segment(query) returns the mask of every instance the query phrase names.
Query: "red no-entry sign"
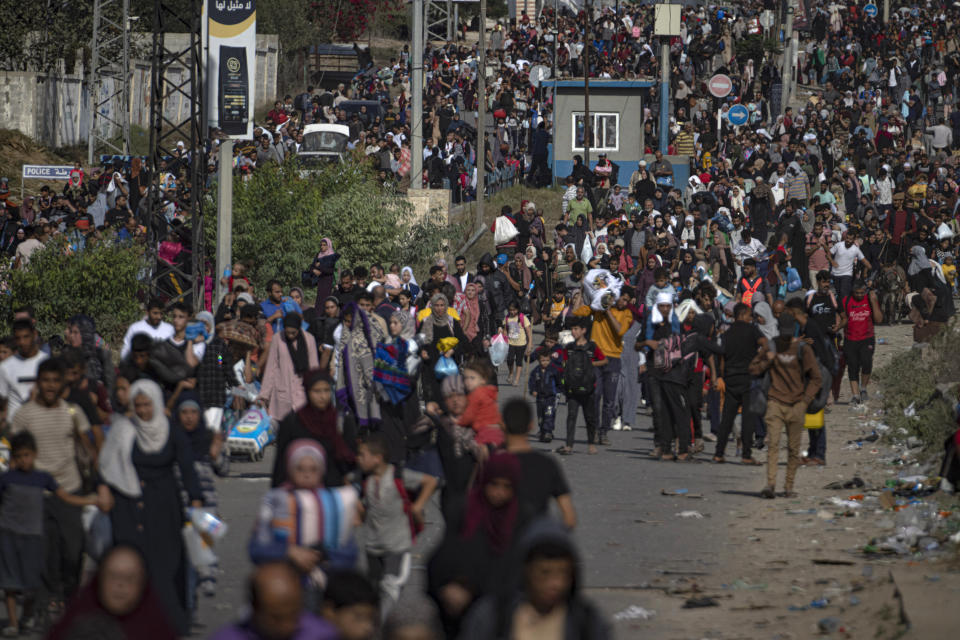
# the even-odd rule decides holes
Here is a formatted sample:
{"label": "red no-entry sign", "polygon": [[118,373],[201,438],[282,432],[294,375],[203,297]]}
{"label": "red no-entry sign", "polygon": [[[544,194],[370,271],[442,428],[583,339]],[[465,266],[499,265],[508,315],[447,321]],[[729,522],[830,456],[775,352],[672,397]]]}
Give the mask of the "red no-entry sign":
{"label": "red no-entry sign", "polygon": [[732,80],[726,74],[716,74],[708,81],[708,90],[715,98],[725,98],[731,93],[733,86]]}

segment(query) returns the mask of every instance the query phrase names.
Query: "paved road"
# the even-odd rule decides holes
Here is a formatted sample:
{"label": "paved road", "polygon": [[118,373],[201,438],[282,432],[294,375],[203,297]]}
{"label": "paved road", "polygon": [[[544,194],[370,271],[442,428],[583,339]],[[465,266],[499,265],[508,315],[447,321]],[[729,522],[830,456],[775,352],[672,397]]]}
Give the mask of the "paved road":
{"label": "paved road", "polygon": [[[593,457],[586,454],[585,429],[581,427],[577,446],[578,452],[569,457],[558,457],[571,484],[580,523],[576,532],[584,563],[583,576],[593,598],[611,615],[630,604],[643,604],[644,593],[630,588],[663,577],[663,572],[709,572],[717,567],[717,555],[723,551],[727,518],[750,498],[740,492],[757,491],[762,481],[760,471],[733,464],[717,465],[706,463],[667,463],[650,460],[646,455],[651,447],[650,419],[643,410],[635,431],[611,433],[612,445]],[[222,512],[231,529],[220,551],[223,573],[216,598],[202,600],[196,635],[202,637],[241,614],[244,597],[244,581],[250,567],[246,551],[247,538],[259,498],[267,490],[273,455],[272,447],[265,460],[257,463],[235,462],[227,479],[221,481],[219,487]],[[431,524],[419,540],[415,562],[421,567],[442,534],[438,511],[427,514]],[[662,496],[660,489],[682,489],[705,496],[701,499]],[[705,519],[683,519],[674,515],[683,510],[697,510]],[[519,388],[501,387],[501,398],[521,394]],[[565,426],[566,406],[561,406],[556,424]],[[422,581],[422,576],[413,576],[412,586]],[[549,446],[534,442],[535,447],[547,451]],[[670,621],[664,620],[664,633]]]}

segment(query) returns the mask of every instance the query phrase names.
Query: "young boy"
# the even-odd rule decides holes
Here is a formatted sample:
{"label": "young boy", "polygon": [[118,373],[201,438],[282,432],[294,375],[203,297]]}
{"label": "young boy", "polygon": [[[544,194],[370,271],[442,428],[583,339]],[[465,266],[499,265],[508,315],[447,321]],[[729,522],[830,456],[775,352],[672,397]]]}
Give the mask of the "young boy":
{"label": "young boy", "polygon": [[[357,465],[365,475],[360,510],[368,564],[368,577],[379,590],[381,597],[381,615],[384,619],[398,599],[402,588],[410,576],[411,552],[416,531],[422,528],[425,506],[437,487],[437,479],[426,474],[406,469],[400,474],[386,459],[388,449],[386,441],[380,433],[372,433],[358,446]],[[407,490],[420,490],[417,499],[411,502]]]}
{"label": "young boy", "polygon": [[596,453],[597,408],[594,393],[597,376],[595,368],[607,364],[604,354],[587,336],[590,321],[589,317],[576,317],[571,328],[574,342],[563,350],[564,369],[563,374],[563,385],[568,404],[565,445],[556,451],[562,455],[572,454],[578,410],[582,408],[587,427],[588,441],[588,453],[592,455]]}
{"label": "young boy", "polygon": [[528,384],[531,394],[535,399],[539,429],[538,438],[540,442],[549,443],[553,441],[553,435],[557,396],[560,388],[560,379],[557,371],[552,365],[552,354],[545,348],[537,349],[537,366],[531,371]]}
{"label": "young boy", "polygon": [[[0,543],[0,586],[5,592],[9,622],[2,632],[5,637],[15,636],[19,633],[33,628],[33,609],[36,593],[42,586],[46,542],[44,536],[44,492],[48,491],[67,504],[78,506],[98,504],[96,496],[76,496],[63,489],[49,473],[35,469],[37,446],[34,436],[28,432],[21,432],[11,437],[12,469],[0,476]],[[18,627],[17,596],[24,593],[23,617]]]}
{"label": "young boy", "polygon": [[572,501],[570,489],[562,470],[553,458],[531,448],[528,436],[533,426],[533,416],[529,403],[519,398],[513,398],[505,403],[502,410],[507,437],[506,444],[507,451],[515,455],[520,462],[521,470],[521,481],[518,486],[518,529],[541,517],[549,515],[549,501],[555,499],[561,515],[561,519],[566,528],[571,529],[576,525],[576,514]]}
{"label": "young boy", "polygon": [[676,299],[676,292],[674,288],[670,286],[669,277],[669,272],[664,267],[658,267],[654,272],[654,285],[649,288],[645,300],[645,307],[649,309],[653,307],[657,296],[661,293],[670,293],[674,300]]}
{"label": "young boy", "polygon": [[378,624],[378,616],[379,602],[377,592],[367,579],[355,571],[343,570],[329,573],[322,608],[323,617],[337,628],[340,640],[373,640]]}

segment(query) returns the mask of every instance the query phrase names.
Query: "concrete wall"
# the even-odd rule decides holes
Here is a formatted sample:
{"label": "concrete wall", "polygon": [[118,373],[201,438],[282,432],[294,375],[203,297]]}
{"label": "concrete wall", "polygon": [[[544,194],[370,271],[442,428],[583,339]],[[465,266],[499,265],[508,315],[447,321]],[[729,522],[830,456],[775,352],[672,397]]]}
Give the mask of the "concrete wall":
{"label": "concrete wall", "polygon": [[[0,123],[3,127],[18,130],[43,145],[57,147],[79,144],[87,140],[92,100],[82,64],[72,74],[48,75],[31,72],[14,72],[0,71]],[[278,35],[257,34],[255,102],[258,106],[272,102],[276,98],[279,51]],[[151,90],[151,69],[149,61],[133,60],[131,64],[130,90],[130,122],[132,126],[149,127]],[[188,99],[184,95],[173,93],[166,98],[164,106],[166,116],[173,122],[181,122],[187,117]],[[185,46],[187,34],[167,34],[169,47]],[[179,84],[183,79],[185,69],[173,67],[168,70],[168,81]],[[119,129],[102,120],[104,137],[119,136]],[[101,106],[102,112],[111,113],[120,108],[119,99]],[[108,78],[101,85],[103,96],[112,94],[112,80]]]}

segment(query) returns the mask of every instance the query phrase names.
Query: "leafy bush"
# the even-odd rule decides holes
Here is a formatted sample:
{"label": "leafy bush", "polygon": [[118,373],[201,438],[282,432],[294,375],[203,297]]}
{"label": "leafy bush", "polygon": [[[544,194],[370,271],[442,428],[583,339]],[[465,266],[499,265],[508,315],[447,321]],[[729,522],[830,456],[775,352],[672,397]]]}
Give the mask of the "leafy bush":
{"label": "leafy bush", "polygon": [[62,332],[66,320],[74,314],[85,313],[96,320],[98,332],[110,342],[117,342],[122,336],[127,326],[141,315],[140,298],[143,291],[143,275],[146,264],[143,247],[94,244],[79,253],[68,254],[66,238],[58,237],[50,241],[47,246],[33,253],[27,269],[3,271],[0,275],[6,289],[0,297],[0,330],[4,335],[9,334],[14,310],[28,305],[34,309],[40,334],[45,338]]}
{"label": "leafy bush", "polygon": [[[300,284],[301,272],[308,267],[319,249],[321,239],[329,236],[341,257],[340,268],[380,261],[385,263],[396,262],[421,267],[447,248],[448,239],[457,237],[456,230],[445,222],[428,218],[414,220],[412,207],[406,199],[382,190],[368,165],[355,162],[328,165],[304,178],[291,160],[282,168],[266,168],[255,171],[248,182],[235,179],[233,197],[233,261],[253,264],[250,276],[259,287],[274,277],[287,286]],[[208,255],[215,255],[216,225],[210,218],[205,226]]]}

